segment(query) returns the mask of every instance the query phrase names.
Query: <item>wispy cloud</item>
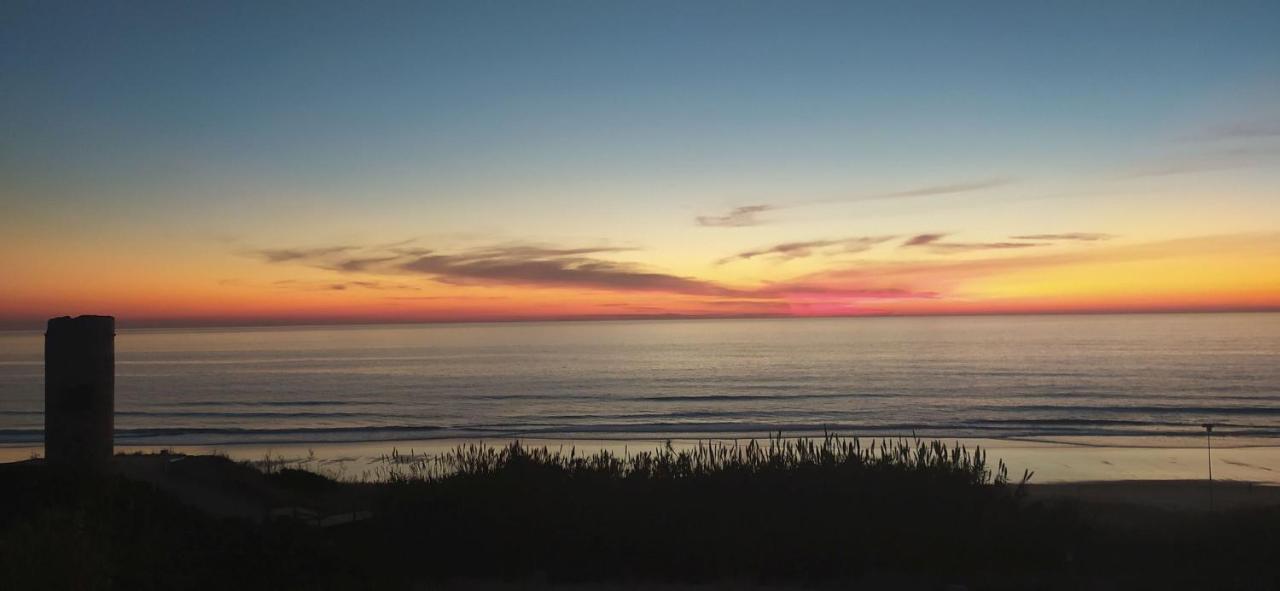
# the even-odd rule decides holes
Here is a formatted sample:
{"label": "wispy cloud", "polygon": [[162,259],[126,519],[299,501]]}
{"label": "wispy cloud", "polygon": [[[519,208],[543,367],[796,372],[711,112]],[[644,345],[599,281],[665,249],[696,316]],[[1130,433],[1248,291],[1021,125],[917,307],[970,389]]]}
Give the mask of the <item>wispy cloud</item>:
{"label": "wispy cloud", "polygon": [[484,296],[468,295],[464,296],[452,295],[438,295],[436,296],[387,296],[382,299],[393,301],[446,301],[457,302],[462,301],[466,302],[481,301],[496,301],[509,300],[510,298],[506,296]]}
{"label": "wispy cloud", "polygon": [[647,291],[703,295],[730,295],[738,291],[703,280],[648,270],[636,264],[606,260],[594,255],[617,252],[618,248],[577,248],[567,249],[532,247],[502,247],[413,257],[395,265],[401,271],[426,275],[443,282],[457,284],[483,284],[522,285],[546,287],[568,287],[612,291]]}
{"label": "wispy cloud", "polygon": [[892,287],[934,290],[944,294],[949,293],[962,284],[983,278],[1036,269],[1047,269],[1068,265],[1104,262],[1122,262],[1245,252],[1270,252],[1280,254],[1280,234],[1270,233],[1196,237],[1148,243],[1061,252],[1045,252],[1023,255],[1008,254],[978,259],[945,259],[906,261],[861,261],[839,268],[815,273],[791,280],[792,285],[810,284],[838,288],[872,289],[878,287]]}
{"label": "wispy cloud", "polygon": [[760,297],[784,297],[788,299],[842,299],[851,300],[918,299],[931,299],[939,297],[939,293],[933,290],[867,285],[863,286],[853,285],[834,285],[802,281],[790,281],[766,285],[753,292]]}
{"label": "wispy cloud", "polygon": [[777,208],[774,206],[761,204],[736,207],[724,215],[716,216],[698,216],[694,219],[698,225],[710,227],[742,227],[759,225],[764,222],[757,215]]}
{"label": "wispy cloud", "polygon": [[716,264],[724,264],[736,261],[764,257],[782,261],[808,257],[820,254],[825,255],[858,253],[867,251],[879,244],[892,240],[894,236],[877,236],[875,237],[859,237],[831,240],[798,241],[778,244],[767,247],[745,251],[720,259]]}
{"label": "wispy cloud", "polygon": [[264,249],[253,251],[252,254],[266,261],[275,263],[313,259],[355,250],[354,246],[328,246],[324,247],[272,249]]}
{"label": "wispy cloud", "polygon": [[[326,290],[387,290],[387,296],[409,296],[395,291],[412,285],[405,277],[421,277],[449,285],[590,291],[616,294],[620,300],[643,306],[665,307],[660,296],[640,303],[625,294],[665,294],[680,297],[687,310],[720,306],[711,302],[733,302],[741,310],[781,310],[785,304],[793,314],[864,313],[881,303],[945,299],[984,277],[1098,261],[1124,261],[1213,252],[1236,252],[1248,245],[1278,245],[1273,235],[1264,236],[1222,237],[1142,245],[1116,246],[973,259],[857,261],[824,271],[750,286],[730,285],[704,278],[685,276],[611,258],[632,249],[612,246],[562,246],[539,244],[502,244],[478,247],[438,249],[394,247],[409,254],[378,252],[377,248],[307,249],[308,257],[275,259],[273,265],[304,265],[334,273],[338,281],[278,281],[279,288]],[[901,239],[900,247],[942,254],[974,250],[1004,251],[1052,244],[1054,240],[1087,241],[1104,239],[1102,234],[1076,233],[1018,235],[1040,241],[1014,242],[958,242],[945,233],[921,233]],[[890,237],[861,237],[855,238],[787,243],[740,253],[748,258],[813,256],[827,249],[857,248],[894,239]],[[338,271],[347,259],[392,258],[363,268],[363,276],[353,280]],[[502,296],[520,298],[520,290],[506,290]],[[432,299],[452,299],[435,293],[423,294]]]}
{"label": "wispy cloud", "polygon": [[702,215],[695,218],[696,225],[712,227],[739,227],[760,225],[766,222],[757,215],[765,212],[817,205],[931,196],[963,193],[1001,187],[1013,183],[1013,179],[1005,177],[989,178],[926,186],[890,192],[865,194],[773,204],[758,204],[736,207],[721,215]]}
{"label": "wispy cloud", "polygon": [[1206,129],[1188,138],[1197,141],[1211,141],[1241,139],[1262,139],[1276,137],[1280,137],[1280,121],[1272,120],[1251,120],[1247,121],[1239,121]]}
{"label": "wispy cloud", "polygon": [[942,254],[986,250],[998,250],[1015,249],[1044,246],[1045,242],[948,242],[943,240],[948,234],[930,233],[932,234],[919,234],[908,239],[900,245],[905,248],[926,248],[933,252]]}
{"label": "wispy cloud", "polygon": [[272,282],[273,287],[306,291],[345,291],[351,289],[378,290],[376,291],[389,290],[405,291],[410,290],[419,290],[420,287],[400,282],[374,281],[370,280],[338,281],[334,282],[309,280],[286,279]]}
{"label": "wispy cloud", "polygon": [[1012,236],[1009,239],[1018,240],[1045,241],[1100,241],[1113,239],[1113,235],[1102,233],[1092,233],[1075,232],[1071,233],[1045,234],[1036,234]]}
{"label": "wispy cloud", "polygon": [[397,259],[400,255],[392,255],[390,256],[381,256],[358,258],[348,258],[335,263],[331,270],[345,272],[361,272],[366,271],[380,264],[386,263]]}
{"label": "wispy cloud", "polygon": [[1280,163],[1280,148],[1267,146],[1252,146],[1213,150],[1166,157],[1142,164],[1120,174],[1120,178],[1135,178],[1167,176],[1262,166],[1270,166]]}
{"label": "wispy cloud", "polygon": [[1018,249],[1045,246],[1045,243],[1015,242],[962,243],[954,243],[938,242],[928,246],[935,252],[944,253],[951,253],[988,250],[997,250]]}
{"label": "wispy cloud", "polygon": [[946,236],[946,234],[920,234],[910,238],[901,245],[905,247],[928,245],[937,242]]}
{"label": "wispy cloud", "polygon": [[[398,289],[405,285],[393,278],[409,275],[423,276],[439,283],[464,286],[519,286],[531,288],[573,289],[620,293],[666,293],[724,300],[759,301],[842,300],[846,301],[931,298],[938,295],[933,291],[880,286],[827,286],[811,283],[782,281],[770,282],[754,287],[732,287],[714,281],[662,272],[637,264],[603,258],[634,249],[608,246],[572,247],[520,244],[506,244],[462,249],[393,248],[394,252],[376,252],[379,247],[357,248],[317,248],[295,251],[306,255],[262,259],[275,264],[299,264],[332,272],[355,268],[364,274],[384,277],[370,280],[315,281],[281,280],[275,286],[284,288],[341,291],[349,289]],[[758,256],[800,257],[817,249],[827,252],[854,252],[891,240],[892,236],[813,241],[804,245],[776,245],[756,252],[739,253],[747,258]]]}
{"label": "wispy cloud", "polygon": [[906,197],[915,197],[961,193],[1005,186],[1013,182],[1012,178],[990,178],[978,180],[931,186],[859,198],[837,199],[837,201],[848,200],[864,200]]}
{"label": "wispy cloud", "polygon": [[[567,247],[527,244],[510,244],[455,250],[440,250],[397,245],[393,247],[378,246],[362,249],[348,246],[299,249],[274,249],[255,251],[257,257],[271,263],[297,263],[330,271],[390,275],[424,275],[438,282],[459,285],[521,285],[539,287],[567,287],[612,291],[646,291],[701,295],[734,295],[742,292],[707,281],[649,270],[638,264],[610,260],[602,257],[635,249],[614,246]],[[377,288],[374,282],[345,281],[319,284],[319,288],[341,290],[352,287]]]}

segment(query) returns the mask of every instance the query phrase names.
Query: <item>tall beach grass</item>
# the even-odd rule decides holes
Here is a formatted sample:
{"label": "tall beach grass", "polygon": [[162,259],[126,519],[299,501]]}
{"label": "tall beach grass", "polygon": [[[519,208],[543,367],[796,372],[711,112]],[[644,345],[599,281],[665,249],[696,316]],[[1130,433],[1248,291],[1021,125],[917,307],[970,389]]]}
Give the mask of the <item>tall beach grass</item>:
{"label": "tall beach grass", "polygon": [[[959,485],[990,485],[1002,487],[1009,483],[1007,468],[1000,459],[993,467],[988,464],[986,452],[979,447],[971,449],[960,443],[905,438],[873,440],[866,446],[860,438],[827,434],[820,438],[786,439],[780,433],[763,441],[701,441],[689,448],[677,448],[669,441],[657,450],[618,454],[606,449],[580,455],[576,448],[531,447],[517,440],[500,447],[479,443],[463,444],[445,453],[430,455],[402,455],[396,450],[382,457],[376,477],[394,483],[428,483],[450,478],[486,478],[509,472],[553,472],[576,478],[659,480],[708,477],[730,474],[737,476],[816,472],[871,479],[892,475],[911,475]],[[1019,488],[1031,479],[1031,471],[1022,475]]]}

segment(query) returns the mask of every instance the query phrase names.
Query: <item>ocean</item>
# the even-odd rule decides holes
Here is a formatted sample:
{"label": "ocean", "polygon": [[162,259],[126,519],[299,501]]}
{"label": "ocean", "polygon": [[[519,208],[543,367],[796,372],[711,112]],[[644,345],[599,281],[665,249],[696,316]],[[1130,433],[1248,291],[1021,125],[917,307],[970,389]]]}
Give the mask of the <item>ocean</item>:
{"label": "ocean", "polygon": [[[809,435],[832,431],[843,435],[1054,439],[1076,437],[1172,437],[1200,435],[1202,423],[1215,423],[1215,437],[1268,439],[1280,436],[1280,314],[1154,314],[1134,315],[603,321],[263,328],[120,330],[117,337],[116,443],[133,446],[337,443],[435,439],[592,438],[731,438]],[[42,335],[38,332],[0,332],[0,445],[39,445],[42,438]]]}

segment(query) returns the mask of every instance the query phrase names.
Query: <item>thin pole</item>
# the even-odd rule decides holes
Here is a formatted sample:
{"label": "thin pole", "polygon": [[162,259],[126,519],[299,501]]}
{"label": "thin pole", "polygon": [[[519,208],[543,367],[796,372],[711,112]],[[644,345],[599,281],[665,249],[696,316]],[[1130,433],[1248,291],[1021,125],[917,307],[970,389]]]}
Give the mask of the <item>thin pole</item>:
{"label": "thin pole", "polygon": [[1213,424],[1206,424],[1202,426],[1206,429],[1206,446],[1208,462],[1209,490],[1209,505],[1212,511],[1214,507],[1214,493],[1213,486],[1212,463],[1212,451],[1211,442]]}

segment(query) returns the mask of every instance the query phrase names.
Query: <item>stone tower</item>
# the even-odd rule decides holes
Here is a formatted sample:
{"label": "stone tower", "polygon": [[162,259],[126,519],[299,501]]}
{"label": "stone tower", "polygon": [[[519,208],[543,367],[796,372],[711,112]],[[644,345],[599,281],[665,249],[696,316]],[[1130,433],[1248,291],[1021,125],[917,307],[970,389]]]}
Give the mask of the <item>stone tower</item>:
{"label": "stone tower", "polygon": [[45,455],[50,464],[82,469],[97,469],[105,467],[113,456],[114,390],[114,317],[107,316],[54,317],[48,321],[45,342]]}

